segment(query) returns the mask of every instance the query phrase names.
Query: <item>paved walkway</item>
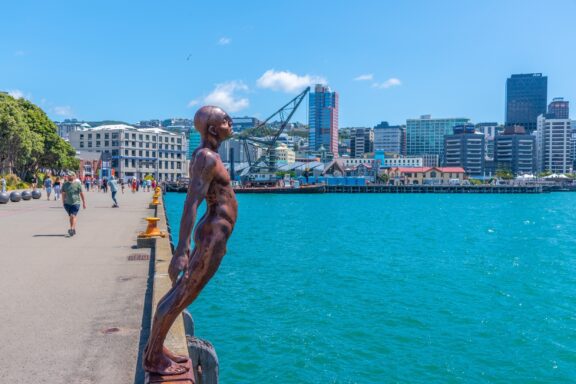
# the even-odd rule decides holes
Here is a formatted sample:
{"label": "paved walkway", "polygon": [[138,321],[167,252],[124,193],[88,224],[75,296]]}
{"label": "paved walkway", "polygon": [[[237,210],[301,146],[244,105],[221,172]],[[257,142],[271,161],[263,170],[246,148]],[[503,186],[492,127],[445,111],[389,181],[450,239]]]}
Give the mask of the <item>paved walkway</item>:
{"label": "paved walkway", "polygon": [[67,236],[68,220],[60,202],[47,201],[43,191],[43,199],[0,205],[0,381],[8,383],[102,383],[117,384],[141,382],[141,371],[137,370],[139,344],[148,336],[141,334],[146,293],[148,286],[149,261],[135,260],[149,255],[149,250],[134,249],[137,233],[146,227],[144,218],[153,212],[147,208],[153,194],[144,192],[119,194],[120,209],[113,209],[110,195],[96,192],[86,193],[88,208],[79,212],[76,237]]}

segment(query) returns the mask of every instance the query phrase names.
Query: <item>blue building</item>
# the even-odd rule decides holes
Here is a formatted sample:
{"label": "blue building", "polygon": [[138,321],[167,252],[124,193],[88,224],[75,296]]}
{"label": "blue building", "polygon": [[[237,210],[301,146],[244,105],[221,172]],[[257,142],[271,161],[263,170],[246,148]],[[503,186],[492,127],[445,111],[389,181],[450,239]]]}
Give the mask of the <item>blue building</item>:
{"label": "blue building", "polygon": [[523,126],[529,134],[536,130],[538,116],[546,113],[547,103],[547,77],[539,73],[533,73],[529,74],[515,74],[508,78],[506,84],[506,111],[505,126]]}
{"label": "blue building", "polygon": [[439,166],[438,161],[443,162],[444,148],[444,137],[453,133],[453,129],[455,126],[468,124],[469,119],[465,118],[437,118],[433,119],[430,115],[424,115],[419,119],[408,119],[406,126],[406,154],[409,156],[422,156],[424,160],[424,166]]}
{"label": "blue building", "polygon": [[315,92],[309,94],[309,149],[312,151],[317,151],[323,146],[326,148],[336,157],[338,156],[338,94],[334,92],[328,87],[318,84],[315,88]]}

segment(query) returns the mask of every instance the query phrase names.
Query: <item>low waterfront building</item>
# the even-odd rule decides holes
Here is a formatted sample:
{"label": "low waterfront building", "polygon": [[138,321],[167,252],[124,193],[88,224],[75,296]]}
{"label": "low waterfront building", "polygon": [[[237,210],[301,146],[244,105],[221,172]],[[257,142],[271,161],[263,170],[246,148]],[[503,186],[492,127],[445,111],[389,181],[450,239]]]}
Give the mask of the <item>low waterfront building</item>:
{"label": "low waterfront building", "polygon": [[474,125],[468,124],[469,125],[454,126],[452,135],[446,135],[444,139],[444,166],[449,167],[463,167],[468,175],[473,176],[483,176],[484,171],[485,153],[485,137],[483,133],[476,133]]}
{"label": "low waterfront building", "polygon": [[409,168],[402,168],[389,168],[384,172],[388,177],[390,182],[394,184],[413,185],[436,184],[460,184],[466,177],[465,170],[461,167],[431,167]]}
{"label": "low waterfront building", "polygon": [[129,179],[134,177],[140,179],[147,175],[151,175],[161,181],[174,181],[187,174],[186,160],[187,144],[185,135],[171,132],[158,128],[137,128],[123,124],[99,126],[95,128],[78,130],[70,133],[70,143],[78,152],[97,152],[110,159],[110,169],[119,177]]}

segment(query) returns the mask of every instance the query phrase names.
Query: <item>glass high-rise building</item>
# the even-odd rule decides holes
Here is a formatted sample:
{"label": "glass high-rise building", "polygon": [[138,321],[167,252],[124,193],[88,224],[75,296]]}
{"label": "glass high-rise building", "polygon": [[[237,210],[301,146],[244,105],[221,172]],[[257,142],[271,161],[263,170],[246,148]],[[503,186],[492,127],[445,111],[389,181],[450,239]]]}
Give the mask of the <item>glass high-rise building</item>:
{"label": "glass high-rise building", "polygon": [[336,158],[338,155],[338,94],[334,92],[328,87],[319,84],[315,86],[315,92],[309,94],[309,146],[310,150],[315,151],[319,150],[322,146],[332,153]]}
{"label": "glass high-rise building", "polygon": [[444,148],[444,139],[445,135],[452,135],[454,126],[469,124],[469,119],[465,118],[442,118],[434,119],[429,115],[424,115],[419,119],[408,119],[406,125],[406,154],[409,156],[417,156],[432,155],[437,157],[441,163],[443,162]]}
{"label": "glass high-rise building", "polygon": [[539,115],[546,113],[547,101],[547,77],[539,73],[534,73],[530,74],[514,74],[506,81],[506,116],[505,118],[506,126],[523,126],[529,134],[537,128],[537,119]]}

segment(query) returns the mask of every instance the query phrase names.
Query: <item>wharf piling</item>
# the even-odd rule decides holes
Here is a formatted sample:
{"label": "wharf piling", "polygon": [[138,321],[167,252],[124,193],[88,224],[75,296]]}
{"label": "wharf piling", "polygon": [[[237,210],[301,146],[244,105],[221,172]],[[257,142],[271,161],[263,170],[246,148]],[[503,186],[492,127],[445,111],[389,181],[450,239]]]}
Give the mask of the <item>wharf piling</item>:
{"label": "wharf piling", "polygon": [[490,185],[472,185],[468,186],[454,185],[376,185],[353,186],[339,185],[326,185],[326,193],[465,193],[488,194],[530,194],[543,193],[543,186],[535,185],[527,186],[505,185],[500,185],[496,186]]}

